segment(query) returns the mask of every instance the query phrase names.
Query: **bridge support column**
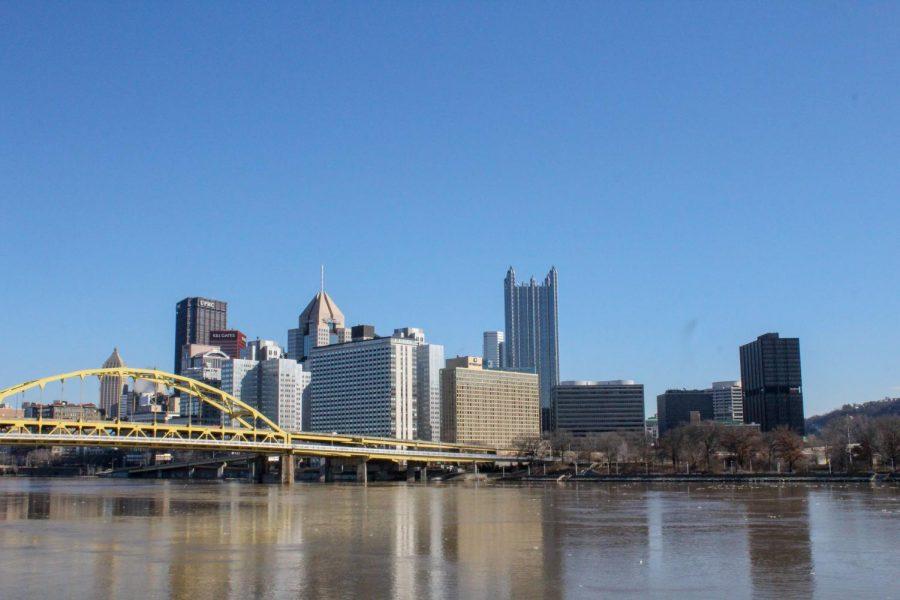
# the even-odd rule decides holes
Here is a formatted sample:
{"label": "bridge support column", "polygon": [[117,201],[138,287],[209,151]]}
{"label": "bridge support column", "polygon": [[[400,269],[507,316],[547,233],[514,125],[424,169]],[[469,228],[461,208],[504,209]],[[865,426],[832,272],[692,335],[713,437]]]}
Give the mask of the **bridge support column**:
{"label": "bridge support column", "polygon": [[415,467],[413,462],[407,462],[406,473],[406,480],[408,483],[415,482]]}
{"label": "bridge support column", "polygon": [[224,473],[225,469],[227,463],[223,462],[217,468],[216,477],[217,479],[221,479],[224,477]]}
{"label": "bridge support column", "polygon": [[424,484],[427,484],[428,480],[428,468],[427,463],[424,463],[420,469],[420,482]]}
{"label": "bridge support column", "polygon": [[327,459],[323,459],[320,465],[320,471],[319,482],[330,483],[334,481],[332,470],[331,460],[326,458]]}
{"label": "bridge support column", "polygon": [[368,480],[368,472],[367,459],[363,458],[357,463],[356,472],[356,479],[358,483],[366,484]]}
{"label": "bridge support column", "polygon": [[256,483],[263,483],[268,461],[266,455],[258,455],[249,461],[249,477],[251,482]]}
{"label": "bridge support column", "polygon": [[280,461],[280,474],[281,478],[280,481],[282,485],[293,485],[295,478],[295,456],[291,453],[281,454]]}

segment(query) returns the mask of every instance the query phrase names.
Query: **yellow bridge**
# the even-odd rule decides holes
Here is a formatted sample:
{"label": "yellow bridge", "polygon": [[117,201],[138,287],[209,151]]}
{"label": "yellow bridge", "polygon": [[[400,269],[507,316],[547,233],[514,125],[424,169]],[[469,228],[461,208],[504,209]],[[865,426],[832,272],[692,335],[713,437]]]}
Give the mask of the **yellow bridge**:
{"label": "yellow bridge", "polygon": [[[12,418],[0,419],[0,445],[84,446],[146,449],[172,449],[276,454],[285,457],[299,456],[356,459],[361,461],[376,460],[452,463],[486,463],[498,460],[498,452],[494,448],[427,441],[304,432],[286,431],[256,409],[222,390],[193,379],[157,370],[121,367],[81,370],[38,379],[0,390],[0,403],[35,388],[43,389],[51,383],[90,377],[141,380],[161,384],[184,395],[198,399],[221,412],[225,426],[209,426],[185,424],[129,422],[120,420],[96,421]],[[510,456],[503,456],[502,460],[516,460]]]}

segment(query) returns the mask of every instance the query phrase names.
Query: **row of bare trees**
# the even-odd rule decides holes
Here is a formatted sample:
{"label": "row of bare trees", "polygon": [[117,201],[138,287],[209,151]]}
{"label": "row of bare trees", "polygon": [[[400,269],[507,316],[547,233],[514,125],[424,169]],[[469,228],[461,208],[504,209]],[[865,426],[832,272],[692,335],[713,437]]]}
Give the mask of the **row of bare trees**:
{"label": "row of bare trees", "polygon": [[891,416],[872,419],[858,417],[833,423],[818,436],[811,436],[805,441],[790,429],[782,428],[763,433],[749,426],[730,426],[710,421],[684,425],[667,431],[656,443],[642,432],[611,432],[578,437],[561,430],[544,439],[536,437],[520,439],[516,446],[520,454],[537,458],[553,456],[578,469],[599,467],[609,473],[616,472],[716,472],[803,471],[815,462],[816,453],[824,448],[829,468],[836,471],[869,470],[876,462],[893,470],[900,459],[900,417]]}
{"label": "row of bare trees", "polygon": [[866,470],[872,467],[877,457],[882,465],[894,470],[900,461],[900,416],[892,415],[872,418],[862,415],[857,416],[846,416],[832,421],[817,435],[809,437],[809,445],[824,447],[830,463],[836,469],[846,471],[858,469]]}

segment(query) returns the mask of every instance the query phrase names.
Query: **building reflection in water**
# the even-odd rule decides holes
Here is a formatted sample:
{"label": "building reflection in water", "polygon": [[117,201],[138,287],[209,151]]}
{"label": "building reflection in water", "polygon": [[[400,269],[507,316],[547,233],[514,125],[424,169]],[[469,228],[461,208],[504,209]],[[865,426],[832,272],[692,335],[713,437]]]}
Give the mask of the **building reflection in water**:
{"label": "building reflection in water", "polygon": [[754,595],[760,597],[811,598],[814,592],[813,559],[810,535],[809,506],[809,487],[792,485],[774,487],[745,489],[741,495],[746,510],[748,547],[751,577]]}
{"label": "building reflection in water", "polygon": [[[614,596],[651,597],[811,597],[816,590],[817,571],[844,574],[828,580],[826,591],[835,596],[848,591],[877,596],[883,585],[848,568],[845,547],[882,556],[881,580],[888,579],[896,546],[900,502],[896,493],[878,495],[863,487],[836,494],[803,486],[651,485],[554,485],[527,487],[451,485],[299,485],[291,489],[235,483],[216,484],[13,479],[0,480],[0,597],[167,597],[197,600],[208,598],[590,598]],[[815,520],[810,518],[810,493],[816,494]]]}

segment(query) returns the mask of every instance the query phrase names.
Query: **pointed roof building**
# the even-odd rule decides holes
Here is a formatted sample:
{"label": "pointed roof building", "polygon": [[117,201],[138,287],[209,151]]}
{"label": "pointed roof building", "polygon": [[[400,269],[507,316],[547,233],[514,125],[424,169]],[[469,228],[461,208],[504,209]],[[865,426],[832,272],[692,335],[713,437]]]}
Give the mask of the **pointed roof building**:
{"label": "pointed roof building", "polygon": [[[107,375],[100,378],[100,392],[99,405],[104,414],[107,418],[111,417],[114,412],[118,417],[118,409],[123,388],[125,384],[125,377]],[[116,347],[107,360],[103,363],[102,368],[117,368],[126,367],[125,363]]]}
{"label": "pointed roof building", "polygon": [[319,291],[302,312],[299,318],[299,326],[302,330],[308,327],[314,327],[334,325],[336,327],[344,328],[345,324],[344,315],[334,302],[332,298],[324,291]]}
{"label": "pointed roof building", "polygon": [[312,348],[350,341],[351,337],[351,330],[345,326],[345,316],[333,300],[324,289],[320,289],[299,316],[297,328],[288,330],[288,358],[300,361],[305,361]]}
{"label": "pointed roof building", "polygon": [[126,366],[116,346],[114,349],[112,353],[107,360],[103,363],[102,368],[117,368]]}

